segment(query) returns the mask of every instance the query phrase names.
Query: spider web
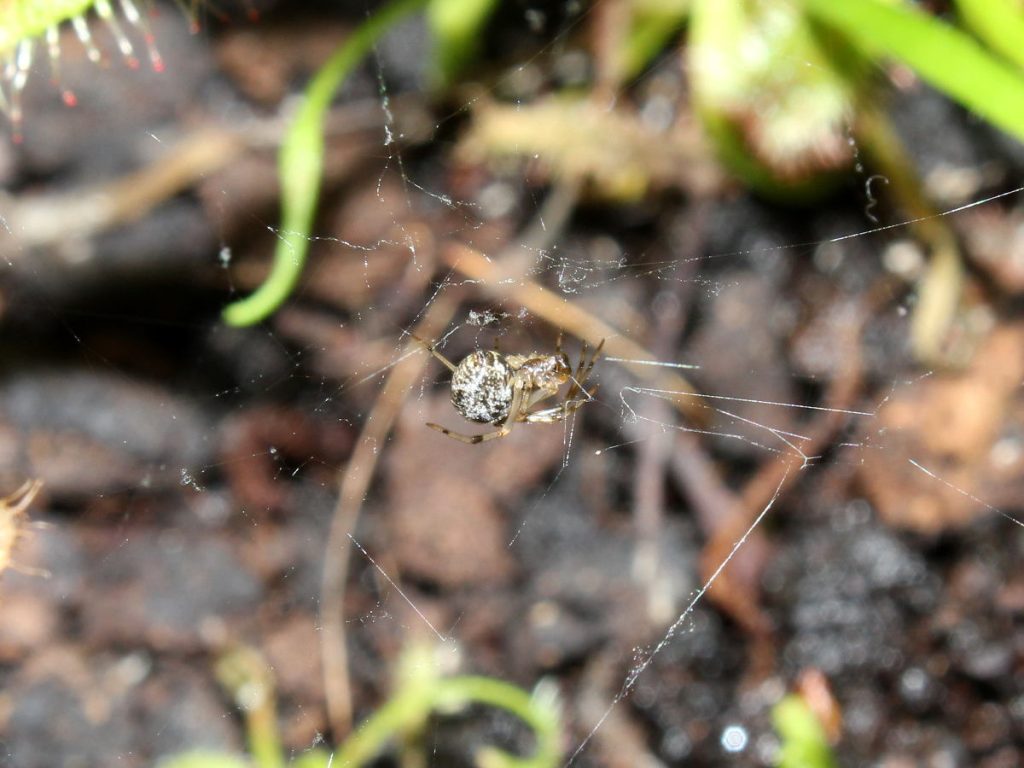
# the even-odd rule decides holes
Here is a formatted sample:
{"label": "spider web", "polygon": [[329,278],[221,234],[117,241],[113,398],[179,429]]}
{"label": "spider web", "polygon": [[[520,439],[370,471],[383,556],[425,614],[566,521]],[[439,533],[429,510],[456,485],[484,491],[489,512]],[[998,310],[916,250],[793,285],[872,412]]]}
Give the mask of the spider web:
{"label": "spider web", "polygon": [[[993,389],[985,377],[920,369],[904,347],[916,293],[897,279],[923,268],[909,236],[911,223],[1018,213],[1023,187],[981,185],[937,216],[906,220],[877,200],[883,178],[855,168],[847,201],[802,217],[749,199],[663,202],[665,212],[618,217],[572,193],[568,205],[522,171],[495,172],[484,182],[446,176],[409,135],[405,58],[394,51],[418,36],[408,26],[382,45],[350,97],[380,124],[352,193],[377,226],[360,228],[358,217],[317,224],[310,269],[349,280],[354,257],[362,289],[317,287],[312,279],[277,320],[256,331],[224,332],[212,317],[174,323],[205,339],[198,359],[169,378],[189,399],[115,388],[127,365],[96,342],[96,329],[123,324],[139,337],[167,319],[129,304],[104,319],[89,301],[81,311],[50,290],[30,290],[20,302],[56,321],[77,356],[110,381],[82,375],[76,391],[121,401],[117,423],[90,426],[68,405],[74,427],[132,447],[139,466],[87,491],[92,516],[113,515],[112,538],[98,546],[97,568],[114,580],[146,555],[138,542],[177,534],[151,523],[152,495],[177,484],[189,491],[188,511],[175,525],[197,524],[212,535],[241,518],[262,550],[281,527],[280,509],[309,508],[301,553],[325,545],[336,488],[329,452],[276,444],[297,426],[268,428],[267,442],[238,439],[234,453],[163,449],[187,427],[218,443],[225,431],[251,429],[254,403],[299,403],[290,409],[341,426],[356,444],[341,460],[342,474],[366,467],[354,496],[361,520],[344,534],[350,601],[344,619],[355,691],[383,693],[372,650],[423,633],[492,674],[533,682],[499,652],[474,660],[475,645],[489,629],[486,603],[456,577],[449,587],[423,541],[440,547],[457,526],[451,523],[403,546],[380,520],[402,501],[427,509],[480,496],[480,483],[495,482],[506,575],[485,589],[509,589],[513,564],[559,582],[553,593],[531,585],[528,628],[538,646],[545,626],[554,627],[557,662],[536,665],[560,681],[569,737],[563,765],[607,765],[608,739],[649,764],[771,764],[779,746],[767,713],[799,669],[822,668],[840,683],[861,672],[899,674],[900,691],[941,677],[920,664],[881,666],[835,660],[826,645],[849,624],[799,612],[850,609],[838,579],[846,568],[871,583],[864,615],[886,622],[879,635],[905,626],[885,613],[909,604],[921,613],[937,601],[939,566],[929,563],[929,550],[878,512],[932,497],[904,480],[909,475],[963,500],[975,524],[973,564],[1003,537],[1002,563],[1024,546],[1019,514],[984,492],[1007,485],[998,471],[987,485],[915,434],[913,400],[952,407],[951,419],[965,416],[975,396],[1010,404],[1022,381]],[[379,415],[378,395],[403,366],[425,355],[409,337],[450,303],[447,321],[432,340],[452,360],[497,341],[504,352],[551,351],[560,321],[570,326],[579,311],[614,328],[592,378],[600,387],[593,400],[560,425],[518,425],[500,445],[462,446],[422,427],[428,420],[466,430],[446,401],[447,372],[428,362],[399,402],[394,432],[360,432]],[[792,607],[780,669],[743,690],[736,660],[760,607],[710,605],[709,592],[767,532],[773,519],[779,544],[838,564],[817,574],[785,555],[763,569],[766,599],[781,612]],[[589,15],[566,5],[563,20],[543,50],[446,116],[430,115],[426,133],[450,140],[479,104],[534,74],[552,52],[567,48]],[[244,211],[245,227],[219,233],[201,260],[224,267],[231,297],[247,290],[242,260],[278,236],[271,213]],[[9,423],[65,427],[47,395],[62,396],[58,378],[82,374],[78,363],[51,379],[11,376],[3,400]],[[220,576],[231,588],[186,615],[209,617],[254,605],[255,580],[217,567],[218,545],[205,543],[192,556],[202,580]],[[42,533],[25,557],[55,574],[46,592],[57,593],[84,571],[82,548],[70,535]],[[304,629],[325,630],[308,609],[322,599],[315,567],[278,564],[276,586],[301,605]],[[149,665],[172,665],[192,647],[172,620],[167,658],[144,643],[117,671],[144,680]],[[609,592],[620,578],[633,590],[627,600],[606,598],[613,612],[635,602],[639,609],[605,625],[582,614],[600,605],[573,567]],[[814,503],[829,481],[869,484],[866,466],[889,470],[897,501],[875,489]],[[0,725],[0,750],[16,765],[45,764],[14,719]],[[852,394],[842,391],[846,350],[834,325],[856,327],[866,352]],[[154,721],[154,756],[180,751],[200,728]],[[224,479],[241,466],[265,475],[261,492],[236,509]],[[206,175],[207,209],[227,210],[238,203],[242,186]],[[27,263],[25,246],[4,253],[12,273],[46,286],[51,262]],[[1012,430],[990,442],[994,463],[1015,468],[1020,438]],[[162,413],[163,444],[149,449],[131,422]],[[868,693],[857,685],[839,692],[855,734]],[[596,628],[610,635],[604,657],[599,643],[566,650],[570,634]],[[439,241],[470,243],[476,254],[444,260]],[[233,357],[226,385],[198,369]],[[159,121],[150,134],[157,146],[175,142],[177,129]],[[790,291],[818,287],[835,300],[801,302]],[[1020,712],[996,696],[985,704],[1019,724]],[[519,270],[482,277],[468,271],[515,261]],[[1011,315],[996,308],[986,326],[1012,329]],[[497,482],[485,453],[502,458],[509,477]],[[978,662],[987,645],[962,639],[965,656]],[[106,747],[132,765],[132,739]],[[703,661],[721,667],[717,683],[691,668]],[[127,643],[115,629],[91,631],[104,642]],[[37,588],[30,579],[13,575],[14,595]],[[45,515],[60,530],[70,524],[59,508]],[[687,724],[699,721],[710,734],[697,743]],[[873,285],[883,294],[873,305],[858,303]],[[544,291],[548,304],[527,306],[529,292]],[[933,515],[959,507],[939,495]],[[190,584],[180,555],[170,572]],[[613,497],[597,505],[587,484]],[[631,660],[621,657],[623,637],[634,643]],[[729,517],[729,507],[745,503],[747,516]],[[581,341],[566,335],[573,363]],[[803,359],[803,365],[775,362],[781,354]],[[596,563],[609,569],[601,579],[586,570]],[[344,201],[328,195],[324,207],[343,209]],[[431,736],[436,750],[445,728],[439,723]],[[639,622],[643,629],[626,633],[620,622]],[[917,756],[944,750],[916,744]],[[723,531],[707,515],[733,521]],[[129,477],[132,490],[110,492]],[[673,69],[663,62],[648,77]]]}

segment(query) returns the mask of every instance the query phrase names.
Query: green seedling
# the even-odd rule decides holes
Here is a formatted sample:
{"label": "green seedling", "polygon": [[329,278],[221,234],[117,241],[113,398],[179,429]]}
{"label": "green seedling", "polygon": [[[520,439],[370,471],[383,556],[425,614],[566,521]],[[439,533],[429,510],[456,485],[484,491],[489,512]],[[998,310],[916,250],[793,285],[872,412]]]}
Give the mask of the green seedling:
{"label": "green seedling", "polygon": [[413,647],[402,656],[397,668],[395,689],[391,697],[334,750],[314,749],[287,761],[277,731],[272,677],[263,659],[252,649],[240,649],[226,654],[217,665],[217,676],[244,713],[250,758],[228,753],[197,751],[180,754],[161,762],[159,768],[284,768],[327,768],[334,765],[355,768],[368,764],[393,744],[406,752],[421,743],[433,716],[458,713],[473,705],[500,709],[516,717],[530,728],[536,741],[532,755],[520,758],[495,747],[482,747],[475,756],[477,768],[555,768],[560,760],[561,717],[557,694],[543,683],[531,694],[501,680],[479,676],[444,677],[438,670],[438,662],[430,648]]}
{"label": "green seedling", "polygon": [[776,765],[780,768],[838,768],[827,739],[823,726],[801,695],[789,694],[773,707],[771,715],[775,729],[781,740],[781,744]]}

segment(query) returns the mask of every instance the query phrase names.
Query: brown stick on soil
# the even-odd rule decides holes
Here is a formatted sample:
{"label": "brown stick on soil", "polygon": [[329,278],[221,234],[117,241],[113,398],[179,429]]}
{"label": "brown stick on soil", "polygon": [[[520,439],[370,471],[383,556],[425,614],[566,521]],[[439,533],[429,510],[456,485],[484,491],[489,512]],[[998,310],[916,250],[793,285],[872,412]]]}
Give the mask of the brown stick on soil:
{"label": "brown stick on soil", "polygon": [[[424,351],[418,342],[410,342],[405,353],[390,371],[379,396],[364,425],[351,459],[341,474],[339,498],[332,519],[322,578],[320,615],[321,625],[321,647],[328,718],[335,739],[340,739],[351,730],[353,713],[348,672],[343,603],[351,549],[350,534],[354,529],[375,468],[377,459],[407,394],[422,372],[430,355],[412,353]],[[518,244],[509,247],[500,257],[509,264],[520,260],[521,253],[549,247],[563,229],[574,207],[577,194],[575,187],[565,186],[555,189],[531,224],[523,233]],[[439,293],[414,331],[419,338],[434,339],[441,335],[452,319],[466,291],[457,287]]]}
{"label": "brown stick on soil", "polygon": [[[352,456],[341,474],[339,496],[332,520],[322,575],[320,614],[324,683],[328,717],[335,739],[341,739],[351,730],[353,713],[349,681],[343,607],[345,585],[352,548],[349,537],[354,529],[376,465],[377,459],[408,392],[419,378],[429,357],[423,354],[420,344],[410,340],[403,355],[390,371],[374,406],[366,420]],[[440,295],[414,330],[416,334],[425,338],[437,338],[449,324],[458,306],[463,291],[452,289]]]}
{"label": "brown stick on soil", "polygon": [[[848,410],[856,400],[862,384],[862,365],[860,349],[860,335],[863,324],[877,306],[879,290],[876,295],[860,304],[835,307],[834,312],[847,311],[850,319],[837,339],[844,351],[844,365],[832,381],[826,394],[824,406],[830,409],[821,413],[806,432],[809,439],[801,446],[805,455],[813,457],[826,450],[838,432],[851,419]],[[744,488],[738,503],[727,507],[728,514],[706,544],[701,557],[701,571],[703,578],[715,571],[753,520],[772,500],[788,492],[800,477],[801,459],[785,452],[760,468]],[[767,617],[760,608],[758,585],[764,561],[763,556],[754,569],[732,568],[721,574],[708,596],[718,607],[755,635],[767,637],[771,630]],[[755,558],[764,553],[755,552]]]}

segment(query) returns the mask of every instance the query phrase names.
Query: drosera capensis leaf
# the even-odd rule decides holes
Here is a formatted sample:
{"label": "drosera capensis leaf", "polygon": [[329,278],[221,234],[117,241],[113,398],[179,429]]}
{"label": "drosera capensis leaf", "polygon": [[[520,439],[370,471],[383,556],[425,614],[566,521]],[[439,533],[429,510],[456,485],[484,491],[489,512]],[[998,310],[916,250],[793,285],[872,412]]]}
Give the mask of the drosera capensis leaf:
{"label": "drosera capensis leaf", "polygon": [[991,53],[969,35],[942,21],[908,5],[877,0],[796,0],[813,18],[839,31],[868,55],[890,57],[910,67],[924,80],[996,126],[1024,141],[1024,74]]}
{"label": "drosera capensis leaf", "polygon": [[792,203],[815,198],[838,180],[840,173],[853,164],[853,152],[849,142],[849,127],[857,94],[862,82],[847,50],[822,40],[800,8],[785,0],[694,0],[691,14],[687,52],[694,106],[722,161],[749,186],[769,197]]}
{"label": "drosera capensis leaf", "polygon": [[0,4],[0,55],[9,56],[23,40],[42,37],[49,28],[68,21],[86,12],[93,6],[94,0],[9,0]]}
{"label": "drosera capensis leaf", "polygon": [[664,48],[667,43],[683,26],[689,15],[694,0],[634,0],[631,4],[631,21],[629,30],[625,37],[621,58],[621,73],[623,80],[629,80],[639,75]]}
{"label": "drosera capensis leaf", "polygon": [[427,0],[392,0],[360,25],[320,70],[308,86],[292,122],[278,156],[278,170],[281,183],[281,224],[270,273],[254,293],[227,306],[223,312],[223,320],[231,326],[248,326],[260,322],[274,312],[293,291],[301,275],[309,247],[309,239],[319,197],[324,155],[323,120],[334,95],[354,68],[369,54],[380,37],[404,17],[423,7]]}
{"label": "drosera capensis leaf", "polygon": [[964,26],[970,30],[989,47],[1024,70],[1024,4],[1018,0],[955,0],[958,15]]}
{"label": "drosera capensis leaf", "polygon": [[115,7],[113,0],[1,0],[0,5],[0,67],[3,73],[0,79],[0,108],[8,114],[14,127],[14,141],[20,141],[21,106],[20,96],[26,84],[39,47],[44,47],[49,61],[50,76],[60,90],[66,104],[73,107],[77,100],[73,93],[61,85],[59,72],[60,46],[59,27],[70,23],[91,61],[98,64],[104,56],[94,41],[86,15],[93,11],[110,32],[122,57],[131,68],[137,68],[139,63],[131,37],[126,33],[125,24],[140,34],[153,69],[159,72],[164,70],[163,60],[158,51],[152,34],[133,0],[118,0]]}
{"label": "drosera capensis leaf", "polygon": [[[422,744],[424,732],[436,714],[451,714],[475,705],[502,711],[526,724],[535,739],[532,754],[520,758],[494,746],[479,747],[474,762],[480,768],[554,768],[561,764],[562,732],[562,707],[559,692],[553,683],[543,680],[530,692],[499,679],[475,675],[449,676],[443,672],[449,665],[450,648],[416,645],[409,646],[402,654],[395,669],[395,689],[390,697],[334,750],[313,749],[287,762],[293,768],[328,768],[332,765],[354,768],[370,764],[393,743]],[[277,731],[271,672],[257,652],[243,648],[230,651],[218,663],[218,677],[241,707],[242,700],[255,699],[257,709],[247,709],[246,724],[250,746],[249,759],[232,753],[196,750],[172,756],[159,762],[157,768],[281,768],[285,761]],[[273,746],[269,749],[256,749],[258,742]]]}
{"label": "drosera capensis leaf", "polygon": [[429,0],[426,6],[426,19],[433,38],[436,75],[441,85],[448,85],[477,55],[481,47],[483,28],[498,5],[499,0]]}

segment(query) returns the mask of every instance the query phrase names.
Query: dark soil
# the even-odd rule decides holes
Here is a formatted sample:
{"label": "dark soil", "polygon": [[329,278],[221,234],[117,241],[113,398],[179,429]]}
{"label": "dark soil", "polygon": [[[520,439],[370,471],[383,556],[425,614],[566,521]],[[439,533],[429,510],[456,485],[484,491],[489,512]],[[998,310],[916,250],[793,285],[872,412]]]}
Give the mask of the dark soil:
{"label": "dark soil", "polygon": [[[566,759],[578,766],[771,766],[778,746],[770,708],[801,681],[822,680],[836,717],[834,752],[841,766],[1021,766],[1024,735],[1024,328],[1020,194],[950,218],[970,259],[957,359],[945,368],[916,364],[907,339],[915,292],[885,256],[913,241],[905,228],[827,242],[874,226],[865,214],[864,174],[851,170],[848,185],[817,207],[794,210],[762,202],[729,182],[697,195],[685,182],[624,205],[583,195],[554,245],[522,278],[547,286],[669,362],[684,362],[703,399],[699,429],[616,361],[600,360],[593,378],[601,387],[571,425],[520,425],[505,439],[465,446],[423,425],[480,433],[450,407],[446,370],[433,360],[405,398],[389,438],[373,450],[375,465],[354,531],[344,603],[352,701],[359,721],[385,701],[401,649],[441,635],[460,650],[462,670],[531,686],[552,678],[564,699]],[[255,140],[226,166],[212,166],[131,224],[64,236],[64,208],[51,211],[46,241],[29,243],[6,211],[0,280],[0,494],[36,477],[46,485],[20,526],[12,564],[0,577],[0,766],[152,766],[162,757],[198,748],[244,751],[243,719],[213,673],[218,656],[238,644],[259,649],[274,672],[281,736],[290,755],[331,740],[321,667],[321,574],[340,481],[391,369],[425,310],[448,292],[463,291],[443,353],[455,360],[498,339],[502,352],[552,351],[558,330],[546,319],[454,272],[438,256],[449,241],[470,241],[493,256],[519,237],[549,192],[543,171],[452,160],[471,114],[469,93],[444,106],[424,95],[425,30],[410,23],[345,88],[329,131],[327,182],[306,277],[295,296],[265,325],[237,330],[221,324],[220,309],[258,284],[274,245],[278,205],[273,140]],[[47,214],[46,196],[80,197],[155,162],[184,140],[218,126],[256,137],[361,16],[324,4],[263,3],[255,24],[223,3],[194,36],[171,5],[152,21],[166,72],[91,66],[66,30],[63,77],[80,102],[70,110],[42,72],[29,81],[23,143],[0,140],[0,172],[10,203]],[[976,180],[966,199],[981,199],[1021,184],[1021,149],[921,87],[892,97],[895,121],[925,175],[936,168]],[[503,94],[502,66],[554,39],[527,72],[551,85],[587,40],[561,3],[542,10],[542,25],[516,9],[478,75]],[[529,751],[530,736],[508,717],[478,709],[439,717],[428,727],[428,765],[468,766],[481,743]],[[685,89],[673,56],[647,75],[686,111]],[[706,595],[699,592],[767,503],[774,504]],[[381,88],[406,135],[386,144]],[[904,218],[885,196],[875,211],[884,225]],[[574,363],[581,340],[564,339]]]}

